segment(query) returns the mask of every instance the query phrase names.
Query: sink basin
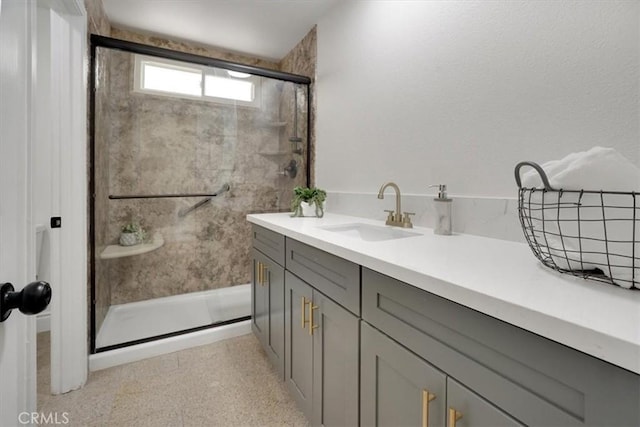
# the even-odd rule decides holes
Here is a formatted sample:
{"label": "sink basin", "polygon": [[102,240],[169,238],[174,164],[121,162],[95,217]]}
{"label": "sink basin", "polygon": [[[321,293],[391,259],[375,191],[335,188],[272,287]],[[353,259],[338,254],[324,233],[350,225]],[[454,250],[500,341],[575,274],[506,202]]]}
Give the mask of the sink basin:
{"label": "sink basin", "polygon": [[366,241],[382,241],[406,238],[421,235],[420,233],[404,230],[406,229],[395,228],[388,226],[380,226],[361,223],[354,223],[350,224],[346,224],[320,227],[319,228],[324,230],[342,234],[342,235]]}

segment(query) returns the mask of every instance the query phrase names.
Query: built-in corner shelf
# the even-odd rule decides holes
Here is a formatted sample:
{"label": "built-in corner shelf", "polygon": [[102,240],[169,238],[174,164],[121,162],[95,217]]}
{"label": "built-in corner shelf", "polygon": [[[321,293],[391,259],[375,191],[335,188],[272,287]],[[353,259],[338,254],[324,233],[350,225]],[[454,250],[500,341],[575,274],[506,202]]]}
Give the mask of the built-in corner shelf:
{"label": "built-in corner shelf", "polygon": [[119,258],[143,254],[156,250],[164,245],[164,239],[160,233],[156,233],[153,237],[151,242],[131,246],[109,245],[104,249],[100,255],[100,259],[110,259]]}

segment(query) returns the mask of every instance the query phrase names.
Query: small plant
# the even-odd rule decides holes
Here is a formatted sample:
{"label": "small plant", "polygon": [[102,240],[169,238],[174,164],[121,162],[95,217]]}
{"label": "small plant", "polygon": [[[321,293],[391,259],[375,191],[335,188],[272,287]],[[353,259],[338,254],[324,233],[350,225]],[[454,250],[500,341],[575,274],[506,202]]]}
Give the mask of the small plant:
{"label": "small plant", "polygon": [[293,191],[294,195],[292,200],[291,207],[293,212],[292,216],[304,216],[302,210],[302,203],[304,202],[310,205],[315,205],[315,213],[317,217],[322,217],[324,213],[323,206],[326,196],[326,191],[313,187],[312,188],[306,187],[295,187]]}
{"label": "small plant", "polygon": [[129,223],[123,226],[122,225],[121,231],[125,233],[137,233],[142,229],[139,224],[135,223]]}
{"label": "small plant", "polygon": [[139,243],[144,242],[147,236],[147,232],[137,223],[135,222],[130,222],[121,227],[122,234],[136,236],[133,238],[121,237],[120,241],[121,245],[128,246]]}

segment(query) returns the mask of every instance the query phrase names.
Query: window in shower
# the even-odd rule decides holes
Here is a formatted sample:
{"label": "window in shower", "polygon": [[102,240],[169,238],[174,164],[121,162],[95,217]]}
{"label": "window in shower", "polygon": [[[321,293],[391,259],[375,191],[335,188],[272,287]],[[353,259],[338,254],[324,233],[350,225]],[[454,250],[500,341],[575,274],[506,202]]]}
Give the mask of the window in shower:
{"label": "window in shower", "polygon": [[[98,352],[195,330],[210,328],[245,319],[250,315],[251,246],[247,213],[289,211],[293,187],[308,185],[308,148],[309,78],[146,47],[141,53],[139,45],[92,35],[92,86],[91,193],[92,352]],[[123,246],[119,240],[122,228],[130,223],[143,227],[146,237],[134,246]],[[234,69],[253,71],[248,75],[234,75]],[[290,173],[292,161],[298,173]]]}
{"label": "window in shower", "polygon": [[134,91],[142,93],[190,98],[223,103],[236,102],[242,105],[258,107],[260,103],[260,77],[218,68],[195,65],[186,65],[182,62],[142,55],[135,55],[134,86]]}

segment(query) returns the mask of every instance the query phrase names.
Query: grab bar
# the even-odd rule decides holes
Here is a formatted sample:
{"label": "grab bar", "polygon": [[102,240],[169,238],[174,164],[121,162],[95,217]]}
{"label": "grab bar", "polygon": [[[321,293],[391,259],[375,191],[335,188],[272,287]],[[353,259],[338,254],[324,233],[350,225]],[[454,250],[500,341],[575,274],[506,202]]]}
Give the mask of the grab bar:
{"label": "grab bar", "polygon": [[183,217],[202,206],[210,202],[212,198],[218,196],[218,195],[230,190],[229,184],[225,183],[220,189],[211,195],[188,208],[180,210],[178,213],[178,217]]}
{"label": "grab bar", "polygon": [[224,184],[221,189],[214,193],[183,193],[169,194],[147,195],[109,195],[108,198],[112,200],[131,199],[142,199],[165,198],[194,197],[215,197],[223,192],[228,191],[230,188],[228,184]]}

